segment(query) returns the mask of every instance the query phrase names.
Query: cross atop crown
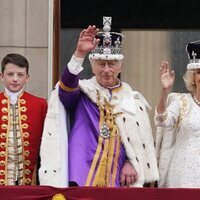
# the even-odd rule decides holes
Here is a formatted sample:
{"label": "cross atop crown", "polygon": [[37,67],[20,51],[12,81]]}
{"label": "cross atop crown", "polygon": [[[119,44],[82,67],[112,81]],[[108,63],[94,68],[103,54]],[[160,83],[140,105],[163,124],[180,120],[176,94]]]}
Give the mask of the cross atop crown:
{"label": "cross atop crown", "polygon": [[195,61],[197,55],[193,50],[192,52],[192,56],[194,61]]}
{"label": "cross atop crown", "polygon": [[103,17],[103,25],[110,25],[111,26],[112,17]]}

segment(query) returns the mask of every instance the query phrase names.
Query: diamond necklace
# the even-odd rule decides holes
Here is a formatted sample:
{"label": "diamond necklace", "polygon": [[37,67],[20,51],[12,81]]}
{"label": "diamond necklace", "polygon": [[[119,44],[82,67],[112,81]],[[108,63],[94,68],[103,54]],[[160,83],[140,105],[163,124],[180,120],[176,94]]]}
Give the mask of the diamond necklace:
{"label": "diamond necklace", "polygon": [[193,98],[195,102],[198,106],[200,106],[200,102],[197,98],[195,94],[193,97]]}

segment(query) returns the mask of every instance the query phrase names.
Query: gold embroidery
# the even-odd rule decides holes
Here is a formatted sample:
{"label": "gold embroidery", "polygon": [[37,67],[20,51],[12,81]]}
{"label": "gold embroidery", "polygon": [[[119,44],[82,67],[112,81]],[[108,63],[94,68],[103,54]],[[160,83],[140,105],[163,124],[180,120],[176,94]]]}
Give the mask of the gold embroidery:
{"label": "gold embroidery", "polygon": [[25,165],[28,166],[32,163],[31,162],[30,160],[25,160]]}
{"label": "gold embroidery", "polygon": [[8,116],[6,115],[4,115],[1,117],[2,121],[7,121],[8,120]]}
{"label": "gold embroidery", "polygon": [[23,121],[27,120],[27,115],[21,115],[21,120],[25,120]]}
{"label": "gold embroidery", "polygon": [[29,179],[25,179],[25,184],[30,185],[31,183],[31,179],[27,178]]}
{"label": "gold embroidery", "polygon": [[29,146],[29,142],[27,141],[25,141],[24,144],[25,147]]}
{"label": "gold embroidery", "polygon": [[5,180],[4,179],[0,179],[0,185],[5,185]]}
{"label": "gold embroidery", "polygon": [[22,124],[22,129],[27,129],[28,128],[28,124],[27,123],[23,123],[25,124]]}
{"label": "gold embroidery", "polygon": [[28,169],[26,169],[25,172],[26,175],[28,175],[32,172]]}
{"label": "gold embroidery", "polygon": [[8,102],[8,100],[6,99],[4,99],[1,101],[3,105],[7,104]]}
{"label": "gold embroidery", "polygon": [[185,95],[183,94],[179,94],[181,93],[177,94],[179,98],[180,107],[180,111],[178,119],[175,125],[174,124],[174,128],[178,128],[180,124],[180,123],[183,119],[189,108],[189,105]]}
{"label": "gold embroidery", "polygon": [[0,110],[4,113],[7,113],[8,111],[9,110],[5,107],[4,107]]}
{"label": "gold embroidery", "polygon": [[59,86],[64,90],[70,92],[74,91],[79,89],[79,86],[75,88],[71,88],[64,85],[60,79],[59,84]]}
{"label": "gold embroidery", "polygon": [[0,166],[5,166],[5,161],[0,161]]}
{"label": "gold embroidery", "polygon": [[4,139],[5,137],[6,139],[6,133],[1,133],[0,136],[0,138]]}
{"label": "gold embroidery", "polygon": [[20,103],[24,105],[25,103],[26,105],[26,100],[24,99],[20,99]]}
{"label": "gold embroidery", "polygon": [[29,156],[30,155],[30,151],[29,150],[25,150],[25,153],[24,151],[25,156]]}
{"label": "gold embroidery", "polygon": [[24,138],[29,138],[30,134],[28,132],[24,132],[23,135]]}
{"label": "gold embroidery", "polygon": [[2,124],[1,127],[3,130],[7,129],[8,125],[6,124]]}
{"label": "gold embroidery", "polygon": [[2,175],[0,176],[5,175],[5,171],[4,170],[0,170],[0,175]]}
{"label": "gold embroidery", "polygon": [[26,112],[27,110],[28,109],[24,106],[23,106],[19,109],[23,112]]}
{"label": "gold embroidery", "polygon": [[0,157],[5,157],[5,151],[1,151],[0,153]]}
{"label": "gold embroidery", "polygon": [[6,147],[6,143],[5,142],[1,142],[0,145],[1,148],[5,148]]}

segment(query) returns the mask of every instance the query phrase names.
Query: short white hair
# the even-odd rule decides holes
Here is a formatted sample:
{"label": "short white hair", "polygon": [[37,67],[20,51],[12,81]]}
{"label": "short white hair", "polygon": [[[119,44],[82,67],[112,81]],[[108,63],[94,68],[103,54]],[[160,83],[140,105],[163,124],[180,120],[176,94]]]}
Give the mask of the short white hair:
{"label": "short white hair", "polygon": [[185,83],[185,85],[188,91],[192,93],[194,93],[196,89],[196,87],[194,83],[194,75],[197,70],[195,69],[187,69],[186,73],[184,74],[183,79]]}

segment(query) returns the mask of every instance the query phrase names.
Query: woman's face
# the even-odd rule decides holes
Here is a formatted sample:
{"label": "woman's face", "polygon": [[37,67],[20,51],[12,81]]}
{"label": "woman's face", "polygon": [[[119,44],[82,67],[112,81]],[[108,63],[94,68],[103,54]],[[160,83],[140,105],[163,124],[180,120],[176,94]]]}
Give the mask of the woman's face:
{"label": "woman's face", "polygon": [[200,69],[197,69],[194,74],[194,82],[196,87],[196,91],[197,89],[200,93]]}

